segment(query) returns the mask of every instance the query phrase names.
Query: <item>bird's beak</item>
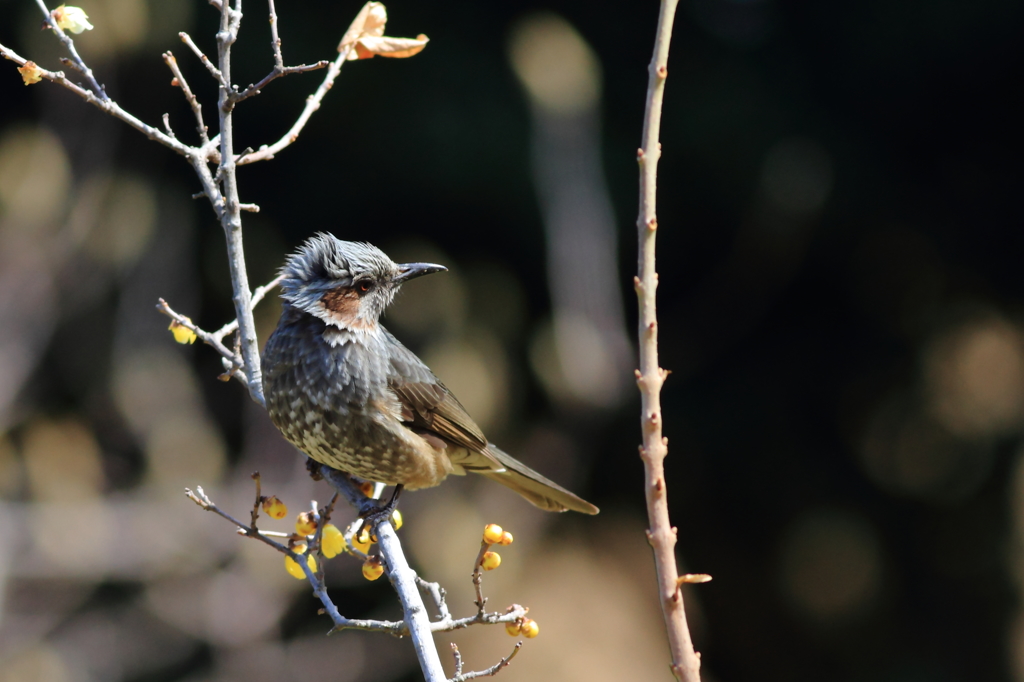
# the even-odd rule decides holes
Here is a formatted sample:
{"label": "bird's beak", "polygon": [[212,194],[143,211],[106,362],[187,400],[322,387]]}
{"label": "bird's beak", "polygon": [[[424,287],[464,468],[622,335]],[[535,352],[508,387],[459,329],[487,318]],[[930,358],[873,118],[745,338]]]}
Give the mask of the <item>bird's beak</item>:
{"label": "bird's beak", "polygon": [[441,265],[428,263],[409,263],[399,265],[399,274],[392,279],[393,283],[402,283],[408,280],[425,275],[440,272],[447,271],[447,268]]}

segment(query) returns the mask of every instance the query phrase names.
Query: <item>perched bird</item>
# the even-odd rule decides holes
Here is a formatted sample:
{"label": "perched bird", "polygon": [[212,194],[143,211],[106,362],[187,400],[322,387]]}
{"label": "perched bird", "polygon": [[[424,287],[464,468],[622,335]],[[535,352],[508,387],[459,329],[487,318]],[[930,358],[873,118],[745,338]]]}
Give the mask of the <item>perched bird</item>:
{"label": "perched bird", "polygon": [[310,239],[288,258],[282,270],[283,311],[277,327],[267,342],[263,357],[263,383],[269,416],[285,438],[317,462],[365,479],[412,490],[436,486],[450,474],[477,473],[507,486],[538,507],[553,511],[573,510],[589,514],[598,514],[598,508],[529,468],[490,443],[460,403],[421,360],[383,327],[378,320],[404,282],[419,276],[446,270],[443,266],[425,263],[396,264],[374,245],[343,241],[323,232]]}

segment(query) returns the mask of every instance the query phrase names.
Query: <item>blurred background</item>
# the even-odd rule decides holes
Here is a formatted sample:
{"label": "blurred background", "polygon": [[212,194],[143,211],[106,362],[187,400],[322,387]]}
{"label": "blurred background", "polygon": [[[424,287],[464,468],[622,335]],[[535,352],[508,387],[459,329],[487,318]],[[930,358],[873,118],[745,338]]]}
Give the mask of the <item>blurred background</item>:
{"label": "blurred background", "polygon": [[[1024,289],[1019,128],[1022,5],[1015,1],[806,3],[777,0],[684,0],[678,12],[663,119],[658,212],[662,365],[673,372],[663,392],[669,494],[681,568],[715,576],[685,594],[705,680],[1024,681]],[[392,1],[387,34],[431,37],[427,50],[412,59],[350,62],[295,146],[239,172],[242,200],[261,206],[243,219],[252,285],[270,280],[288,252],[318,230],[379,245],[395,259],[443,262],[451,271],[408,286],[385,321],[453,389],[494,442],[603,508],[599,517],[544,514],[486,480],[461,479],[403,497],[405,545],[416,568],[446,586],[456,616],[472,611],[470,573],[483,523],[498,522],[517,537],[484,585],[492,607],[526,603],[543,630],[500,675],[507,680],[669,679],[668,658],[646,545],[633,338],[638,146],[657,3]],[[223,508],[243,517],[252,501],[252,470],[296,512],[330,496],[237,385],[218,382],[219,359],[208,347],[176,345],[153,306],[160,296],[210,330],[233,318],[222,234],[184,160],[50,83],[24,87],[13,63],[2,63],[0,82],[0,681],[267,681],[302,675],[334,680],[415,680],[419,675],[408,642],[350,631],[329,637],[308,586],[284,573],[281,557],[185,500],[182,487],[202,485]],[[183,29],[209,52],[218,17],[209,4],[188,0],[80,0],[96,27],[76,42],[110,95],[153,126],[166,111],[180,139],[196,141],[190,112],[159,55],[172,49],[209,117],[215,109],[213,83],[176,36]],[[286,64],[329,59],[360,4],[278,3]],[[236,111],[236,147],[258,147],[284,134],[323,75],[317,72],[280,79]],[[399,617],[389,585],[363,581],[356,561],[340,557],[327,564],[331,594],[348,617]],[[0,42],[53,70],[61,53],[30,0],[0,0]],[[257,81],[272,67],[265,6],[249,1],[233,66],[240,86]],[[487,668],[514,645],[501,628],[438,635],[440,651],[458,641],[469,669]],[[271,331],[280,308],[273,296],[256,311],[261,340]]]}

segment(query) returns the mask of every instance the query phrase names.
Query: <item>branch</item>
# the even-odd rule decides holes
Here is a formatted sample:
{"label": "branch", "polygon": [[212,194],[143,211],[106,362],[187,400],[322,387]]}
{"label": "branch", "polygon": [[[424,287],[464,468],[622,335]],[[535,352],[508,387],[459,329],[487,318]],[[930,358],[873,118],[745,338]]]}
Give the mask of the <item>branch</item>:
{"label": "branch", "polygon": [[[261,367],[243,246],[240,201],[236,173],[236,161],[233,149],[233,136],[231,76],[231,47],[237,38],[241,17],[241,0],[234,0],[235,8],[227,0],[223,0],[221,8],[221,21],[217,37],[220,83],[218,105],[220,124],[220,157],[217,177],[220,187],[219,201],[210,193],[214,189],[206,188],[212,204],[220,210],[219,217],[225,235],[236,318],[238,322],[239,343],[246,383],[251,398],[260,405],[265,405],[262,383]],[[207,170],[204,159],[201,168],[193,161],[197,171]]]}
{"label": "branch", "polygon": [[700,660],[693,647],[686,619],[674,551],[677,532],[670,524],[664,475],[664,460],[667,453],[667,439],[662,436],[660,391],[668,372],[658,366],[656,291],[658,280],[655,265],[657,163],[660,156],[659,133],[668,54],[677,0],[662,0],[653,55],[650,65],[643,133],[643,147],[637,152],[640,171],[640,208],[637,226],[639,243],[638,274],[635,285],[640,311],[639,324],[640,368],[636,373],[642,400],[641,425],[644,443],[639,451],[644,464],[647,508],[650,525],[647,535],[654,552],[660,600],[665,620],[672,659],[671,669],[677,679],[686,682],[699,682]]}
{"label": "branch", "polygon": [[213,77],[223,87],[228,87],[228,82],[221,70],[216,67],[199,47],[194,42],[190,36],[185,32],[179,32],[179,37],[193,52],[197,56]]}
{"label": "branch", "polygon": [[52,12],[47,8],[43,0],[36,0],[37,4],[43,12],[47,26],[52,29],[71,55],[76,69],[80,71],[87,80],[92,89],[92,93],[105,103],[110,101],[105,91],[95,78],[93,73],[78,54],[73,41],[53,20]]}
{"label": "branch", "polygon": [[296,141],[299,135],[313,113],[319,109],[321,102],[326,94],[332,87],[336,78],[348,56],[351,45],[342,48],[335,60],[329,64],[324,80],[315,92],[307,98],[305,107],[296,121],[286,134],[275,143],[268,146],[264,145],[257,151],[247,155],[242,159],[238,159],[238,164],[243,165],[271,159],[279,152]]}
{"label": "branch", "polygon": [[243,365],[243,360],[238,354],[227,348],[217,336],[200,328],[189,318],[171,309],[164,299],[160,298],[156,308],[160,312],[193,332],[202,341],[213,348],[220,354],[227,364],[226,368],[228,377],[233,377],[246,384],[246,378],[240,369]]}
{"label": "branch", "polygon": [[493,666],[483,671],[478,671],[466,673],[461,672],[463,665],[461,655],[456,644],[451,642],[452,653],[455,659],[455,675],[446,682],[465,682],[472,679],[488,676],[494,676],[498,671],[507,666],[511,660],[519,651],[522,646],[521,640],[515,646],[512,652]]}
{"label": "branch", "polygon": [[322,603],[326,613],[332,620],[335,627],[331,630],[350,629],[385,632],[399,636],[404,634],[405,626],[403,622],[382,621],[361,619],[349,619],[342,616],[329,597],[322,581],[309,569],[306,559],[310,550],[308,545],[306,552],[302,554],[296,553],[284,545],[275,541],[253,526],[248,526],[220,509],[212,502],[201,487],[197,486],[195,491],[186,488],[186,496],[202,508],[218,515],[237,526],[242,535],[258,540],[272,547],[276,550],[292,558],[303,570],[314,589],[314,594]]}
{"label": "branch", "polygon": [[242,101],[259,93],[270,82],[280,77],[291,74],[321,69],[326,67],[332,63],[326,60],[322,60],[313,64],[287,67],[276,67],[265,77],[257,84],[248,86],[245,90],[235,93],[232,98],[234,105]]}
{"label": "branch", "polygon": [[181,89],[192,109],[197,123],[197,131],[200,137],[201,145],[205,146],[209,144],[208,131],[207,127],[204,122],[201,105],[198,100],[189,87],[172,53],[169,50],[162,55],[165,62],[171,70],[175,81]]}
{"label": "branch", "polygon": [[[371,530],[376,534],[381,552],[386,563],[388,576],[400,599],[409,632],[419,663],[427,682],[442,682],[446,679],[431,633],[431,625],[416,582],[416,575],[409,566],[390,519],[377,517]],[[359,510],[361,514],[366,514],[374,508],[375,501],[363,495],[348,476],[328,467],[322,466],[320,471],[326,481]]]}
{"label": "branch", "polygon": [[[115,102],[106,97],[105,92],[102,99],[90,91],[68,80],[63,72],[55,72],[40,68],[40,73],[42,77],[52,82],[59,84],[101,110],[121,120],[142,133],[152,140],[158,142],[184,156],[195,153],[197,149],[179,141],[170,135],[148,125],[124,110]],[[0,55],[22,67],[28,61],[9,48],[0,43]],[[84,65],[76,63],[76,68],[81,69]]]}

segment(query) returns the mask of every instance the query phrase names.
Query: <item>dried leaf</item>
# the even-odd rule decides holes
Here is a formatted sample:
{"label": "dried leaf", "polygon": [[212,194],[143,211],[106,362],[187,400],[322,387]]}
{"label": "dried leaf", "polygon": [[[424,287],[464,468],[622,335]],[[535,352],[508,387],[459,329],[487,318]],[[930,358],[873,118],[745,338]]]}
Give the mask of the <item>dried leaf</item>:
{"label": "dried leaf", "polygon": [[338,48],[339,52],[349,48],[348,60],[368,59],[378,55],[393,58],[410,57],[422,51],[429,39],[421,33],[416,39],[407,38],[395,38],[383,36],[387,18],[386,8],[379,2],[368,2],[360,11],[343,37]]}
{"label": "dried leaf", "polygon": [[421,33],[416,39],[405,38],[379,37],[364,37],[359,40],[356,46],[358,58],[369,58],[376,55],[393,58],[405,58],[413,56],[423,50],[429,39]]}

